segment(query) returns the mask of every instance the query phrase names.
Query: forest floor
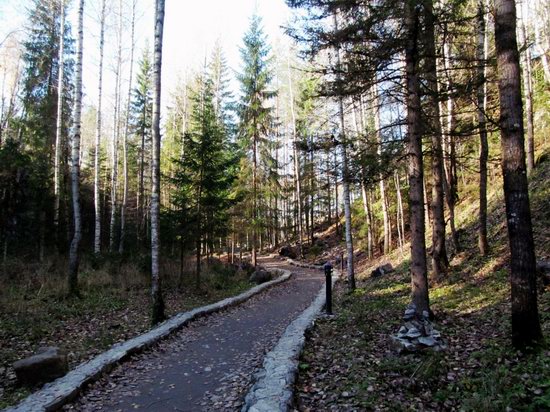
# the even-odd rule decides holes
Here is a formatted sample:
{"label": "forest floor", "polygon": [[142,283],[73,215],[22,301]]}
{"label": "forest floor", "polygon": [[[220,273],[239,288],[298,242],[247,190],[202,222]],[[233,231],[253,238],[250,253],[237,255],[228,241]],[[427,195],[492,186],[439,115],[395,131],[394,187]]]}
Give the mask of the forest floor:
{"label": "forest floor", "polygon": [[[389,337],[399,329],[404,309],[409,302],[410,286],[408,248],[367,263],[363,260],[358,273],[358,288],[350,294],[345,283],[340,282],[335,289],[334,318],[320,319],[309,334],[300,363],[295,395],[296,409],[302,411],[352,411],[356,410],[395,411],[550,411],[550,349],[548,342],[532,354],[523,355],[511,347],[509,261],[503,197],[498,189],[491,190],[489,224],[491,253],[485,258],[477,253],[475,188],[472,188],[472,199],[466,199],[458,206],[462,251],[453,254],[450,269],[446,277],[440,281],[430,280],[430,300],[436,317],[435,325],[449,345],[447,351],[404,355],[396,354]],[[538,259],[550,260],[550,160],[540,164],[530,182],[530,195]],[[540,286],[539,313],[546,341],[550,341],[550,289]],[[390,261],[396,269],[394,273],[375,278],[369,278],[371,269]]]}
{"label": "forest floor", "polygon": [[[4,268],[0,288],[0,409],[14,404],[29,394],[30,390],[16,385],[15,374],[12,367],[13,362],[30,355],[38,348],[44,346],[61,346],[68,354],[70,368],[90,359],[115,344],[129,339],[150,329],[150,299],[147,272],[136,260],[129,258],[107,259],[98,266],[86,261],[82,264],[80,280],[82,297],[78,299],[66,299],[65,278],[58,274],[63,272],[64,262],[31,263],[13,260]],[[166,259],[161,269],[164,273],[165,302],[168,316],[233,296],[253,286],[245,273],[231,276],[222,265],[215,264],[203,274],[200,291],[193,288],[194,279],[192,275],[185,276],[181,292],[177,286],[178,263]]]}

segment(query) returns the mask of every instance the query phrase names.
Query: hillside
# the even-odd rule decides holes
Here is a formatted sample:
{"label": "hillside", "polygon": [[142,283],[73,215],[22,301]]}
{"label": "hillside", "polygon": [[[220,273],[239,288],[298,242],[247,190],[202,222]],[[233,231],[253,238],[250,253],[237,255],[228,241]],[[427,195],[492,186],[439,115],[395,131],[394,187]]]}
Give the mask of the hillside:
{"label": "hillside", "polygon": [[[445,352],[396,355],[389,337],[399,329],[403,310],[409,302],[410,284],[408,255],[404,256],[397,250],[387,257],[383,256],[365,266],[359,274],[358,289],[352,294],[347,293],[345,283],[339,282],[335,292],[335,318],[321,319],[311,331],[300,365],[296,399],[299,410],[469,410],[473,411],[546,410],[550,409],[550,351],[547,345],[534,353],[523,355],[513,350],[510,340],[510,294],[507,241],[504,207],[500,185],[492,185],[489,207],[491,253],[485,258],[478,256],[476,236],[476,203],[466,196],[459,205],[458,225],[464,250],[452,258],[450,270],[444,281],[430,281],[430,297],[436,325],[449,345]],[[548,259],[550,255],[550,213],[548,207],[550,196],[550,161],[546,158],[538,166],[530,181],[530,192],[538,259]],[[550,335],[550,288],[540,286],[539,309],[544,336]],[[396,269],[394,273],[370,279],[370,271],[378,265],[390,261]]]}

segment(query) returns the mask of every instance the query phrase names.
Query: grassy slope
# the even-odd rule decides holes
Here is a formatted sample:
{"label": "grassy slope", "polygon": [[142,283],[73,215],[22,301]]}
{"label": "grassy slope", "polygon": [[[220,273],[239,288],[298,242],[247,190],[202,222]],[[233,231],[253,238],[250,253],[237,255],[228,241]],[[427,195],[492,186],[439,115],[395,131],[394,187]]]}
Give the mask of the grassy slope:
{"label": "grassy slope", "polygon": [[[475,192],[461,204],[458,226],[462,228],[463,252],[454,257],[449,275],[443,282],[431,283],[430,298],[437,317],[436,326],[448,341],[449,349],[444,353],[395,356],[388,336],[397,331],[404,308],[409,301],[410,281],[408,274],[408,260],[395,251],[389,258],[397,269],[395,273],[378,279],[368,279],[368,269],[360,275],[359,288],[352,296],[344,292],[345,285],[340,284],[336,292],[336,319],[321,320],[311,332],[301,363],[297,389],[297,402],[301,410],[460,410],[483,411],[524,410],[550,410],[550,351],[547,345],[537,353],[524,356],[514,351],[510,345],[510,292],[507,267],[508,257],[503,199],[498,188],[490,193],[490,235],[491,254],[485,258],[478,256],[475,228],[476,211]],[[538,258],[550,258],[550,207],[550,160],[540,165],[530,184],[533,215]],[[539,306],[544,336],[550,337],[550,290],[539,294]]]}

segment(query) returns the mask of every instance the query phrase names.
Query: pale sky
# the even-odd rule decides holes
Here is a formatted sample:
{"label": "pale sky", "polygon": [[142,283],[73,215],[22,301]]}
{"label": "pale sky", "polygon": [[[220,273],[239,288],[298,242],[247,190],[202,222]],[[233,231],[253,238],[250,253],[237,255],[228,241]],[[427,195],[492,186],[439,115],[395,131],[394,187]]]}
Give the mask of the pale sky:
{"label": "pale sky", "polygon": [[[249,25],[249,19],[255,10],[262,16],[265,30],[272,44],[285,37],[281,28],[287,21],[291,13],[283,0],[166,0],[166,9],[163,56],[163,101],[167,105],[170,92],[179,77],[184,77],[186,71],[199,69],[210,55],[214,44],[218,38],[222,45],[229,67],[234,70],[240,70],[240,61],[239,48],[242,43],[242,38]],[[98,46],[99,28],[97,21],[100,4],[99,0],[87,0],[85,5],[84,74],[84,83],[85,103],[95,104],[97,100]],[[22,28],[26,20],[26,10],[29,0],[0,0],[0,42],[9,32]],[[154,8],[152,0],[138,0],[138,20],[136,28],[136,63],[147,38],[151,47],[153,43]],[[114,59],[113,55],[116,50],[115,11],[118,7],[118,1],[110,0],[112,12],[107,15],[111,26],[106,34],[105,87],[107,94],[112,93]],[[76,32],[76,1],[72,0],[69,18],[73,28],[73,36]],[[123,36],[126,56],[129,56],[129,43],[130,31],[128,27]],[[130,19],[130,0],[123,0],[127,12],[126,19]],[[127,81],[129,65],[125,65],[124,70],[125,83]],[[20,38],[24,39],[24,34],[20,32]],[[123,85],[123,92],[128,86]]]}

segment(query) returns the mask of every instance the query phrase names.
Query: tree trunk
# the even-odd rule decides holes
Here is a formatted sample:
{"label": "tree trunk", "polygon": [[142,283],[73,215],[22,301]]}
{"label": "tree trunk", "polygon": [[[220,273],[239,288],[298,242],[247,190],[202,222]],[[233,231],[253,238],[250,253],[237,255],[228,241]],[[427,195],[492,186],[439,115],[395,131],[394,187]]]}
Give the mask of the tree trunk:
{"label": "tree trunk", "polygon": [[160,186],[161,182],[160,167],[160,145],[161,141],[160,130],[161,86],[162,52],[164,16],[165,14],[165,0],[156,0],[154,42],[153,82],[154,86],[152,130],[152,179],[151,202],[151,250],[152,272],[151,292],[152,298],[152,321],[153,325],[158,323],[165,319],[164,304],[159,270],[160,248]]}
{"label": "tree trunk", "polygon": [[373,256],[373,235],[371,215],[369,200],[365,182],[363,176],[361,184],[362,199],[367,226],[367,255],[370,260]]}
{"label": "tree trunk", "polygon": [[439,278],[445,273],[448,266],[448,261],[445,242],[444,190],[443,192],[444,175],[443,170],[442,131],[438,99],[439,97],[436,59],[435,36],[435,20],[433,12],[433,0],[424,0],[425,26],[425,45],[426,51],[425,62],[426,82],[429,90],[428,95],[428,108],[430,117],[429,122],[431,126],[432,146],[432,174],[433,178],[432,193],[432,200],[431,204],[432,210],[433,227],[432,236],[432,269],[435,278]]}
{"label": "tree trunk", "polygon": [[487,237],[487,179],[488,143],[486,121],[487,92],[486,77],[487,43],[486,22],[484,0],[478,0],[477,35],[477,40],[476,57],[478,61],[477,72],[477,112],[480,141],[479,167],[480,171],[479,186],[479,214],[478,243],[479,251],[482,256],[486,256],[489,251],[489,247]]}
{"label": "tree trunk", "polygon": [[129,132],[129,115],[131,104],[131,98],[133,74],[133,66],[135,42],[135,26],[136,4],[136,0],[132,0],[131,33],[131,42],[130,63],[129,80],[126,111],[125,128],[123,138],[123,198],[121,207],[119,253],[124,253],[124,245],[126,234],[126,214],[128,195],[128,159],[127,140]]}
{"label": "tree trunk", "polygon": [[287,58],[287,65],[289,84],[289,93],[290,105],[292,120],[293,153],[294,163],[294,176],[298,216],[297,222],[298,224],[298,254],[300,258],[303,258],[302,242],[303,240],[303,222],[301,186],[300,166],[296,125],[296,118],[294,104],[294,100],[292,80],[292,74],[290,68],[290,62]]}
{"label": "tree trunk", "polygon": [[315,163],[313,147],[313,135],[311,135],[310,140],[311,145],[310,150],[310,209],[310,245],[313,245],[314,241],[314,229],[315,231],[314,224],[314,191]]}
{"label": "tree trunk", "polygon": [[407,116],[408,136],[408,160],[410,217],[411,241],[411,263],[410,267],[412,291],[412,301],[416,307],[417,314],[422,316],[422,311],[430,311],[425,240],[424,202],[423,181],[423,162],[421,124],[420,84],[418,73],[418,41],[420,26],[418,11],[411,0],[406,2],[407,12],[405,20],[407,37],[405,51]]}
{"label": "tree trunk", "polygon": [[106,1],[102,0],[101,6],[100,27],[100,35],[99,54],[100,52],[99,69],[98,96],[98,105],[96,123],[95,150],[94,167],[94,200],[95,216],[94,239],[94,253],[98,255],[101,251],[101,215],[100,182],[101,159],[100,158],[101,154],[100,149],[102,126],[102,101],[103,79],[104,40],[105,34],[105,29]]}
{"label": "tree trunk", "polygon": [[403,248],[405,241],[405,231],[404,224],[403,207],[401,191],[400,182],[400,177],[398,171],[395,171],[394,178],[396,191],[397,203],[397,220],[396,225],[398,229],[399,240],[401,252],[403,252]]}
{"label": "tree trunk", "polygon": [[252,250],[252,264],[255,268],[257,264],[257,233],[258,229],[257,220],[258,216],[257,211],[257,143],[258,139],[255,133],[253,140],[253,209],[252,213],[253,221],[253,226],[252,243],[253,241]]}
{"label": "tree trunk", "polygon": [[112,167],[111,184],[111,215],[110,222],[109,245],[109,250],[112,254],[115,250],[116,218],[118,203],[117,199],[118,189],[118,143],[120,132],[120,105],[121,83],[122,48],[122,33],[123,29],[122,16],[122,0],[119,0],[118,44],[117,61],[115,72],[115,97],[113,115]]}
{"label": "tree trunk", "polygon": [[522,47],[527,46],[524,52],[523,57],[522,73],[523,81],[523,92],[524,92],[527,129],[527,144],[526,157],[527,175],[529,176],[532,172],[535,166],[534,139],[534,125],[533,102],[533,90],[531,56],[530,46],[528,48],[528,41],[524,18],[522,13],[523,3],[518,4],[520,11],[520,42],[522,43]]}
{"label": "tree trunk", "polygon": [[456,117],[454,95],[454,85],[452,80],[453,72],[453,63],[450,54],[450,45],[448,39],[443,46],[443,64],[446,72],[447,106],[447,129],[443,141],[444,146],[443,153],[443,159],[444,177],[443,184],[445,197],[449,211],[449,219],[452,243],[456,253],[460,250],[459,240],[455,224],[455,210],[457,198],[456,176],[455,172],[456,168],[455,134],[456,128]]}
{"label": "tree trunk", "polygon": [[[345,127],[343,97],[341,89],[341,81],[338,73],[337,80],[340,90],[338,98],[338,107],[341,132],[342,156],[343,189],[344,203],[345,227],[345,237],[347,256],[347,269],[348,287],[351,291],[355,290],[354,261],[353,239],[352,234],[351,213],[350,190],[350,181],[347,148],[347,141]],[[340,73],[341,67],[340,50],[338,46],[336,47],[337,67],[337,72]],[[338,31],[338,19],[335,13],[334,20],[335,31]]]}
{"label": "tree trunk", "polygon": [[[384,254],[390,253],[391,245],[391,230],[386,193],[384,177],[382,171],[379,172],[379,182],[380,196],[382,208],[383,220],[384,239],[383,250]],[[380,122],[379,99],[377,87],[375,84],[372,89],[374,126],[377,138],[377,152],[380,160],[382,157],[382,136],[380,128]]]}
{"label": "tree trunk", "polygon": [[520,350],[534,344],[542,338],[537,305],[536,274],[536,264],[526,171],[519,57],[516,36],[516,9],[514,0],[495,0],[495,39],[499,89],[502,165],[509,243],[511,256],[512,335],[513,345]]}
{"label": "tree trunk", "polygon": [[328,206],[327,204],[328,220],[328,224],[331,225],[332,223],[332,215],[331,186],[331,178],[330,157],[330,149],[327,149],[326,156],[326,166],[327,188],[327,198]]}
{"label": "tree trunk", "polygon": [[81,236],[80,186],[80,149],[81,127],[82,89],[83,47],[83,28],[84,0],[79,0],[78,13],[78,29],[75,77],[75,96],[73,116],[73,127],[71,139],[71,182],[73,209],[74,225],[74,235],[70,245],[68,287],[70,295],[79,295],[78,288],[79,251]]}
{"label": "tree trunk", "polygon": [[339,201],[338,178],[338,165],[337,146],[335,146],[333,152],[334,172],[334,198],[335,210],[336,230],[336,234],[340,236],[340,225],[339,204],[338,206]]}
{"label": "tree trunk", "polygon": [[145,132],[146,131],[142,130],[141,135],[141,142],[139,154],[139,171],[138,182],[137,203],[138,217],[137,228],[137,235],[138,243],[141,243],[144,223],[144,204],[145,200],[144,191],[144,175],[145,169],[144,165],[145,157]]}
{"label": "tree trunk", "polygon": [[63,138],[62,134],[63,128],[63,105],[64,89],[63,85],[64,81],[64,42],[65,10],[65,1],[61,0],[61,9],[59,39],[58,71],[57,102],[56,130],[54,164],[54,223],[55,237],[59,245],[59,220],[60,208],[61,186],[61,162],[63,147]]}

